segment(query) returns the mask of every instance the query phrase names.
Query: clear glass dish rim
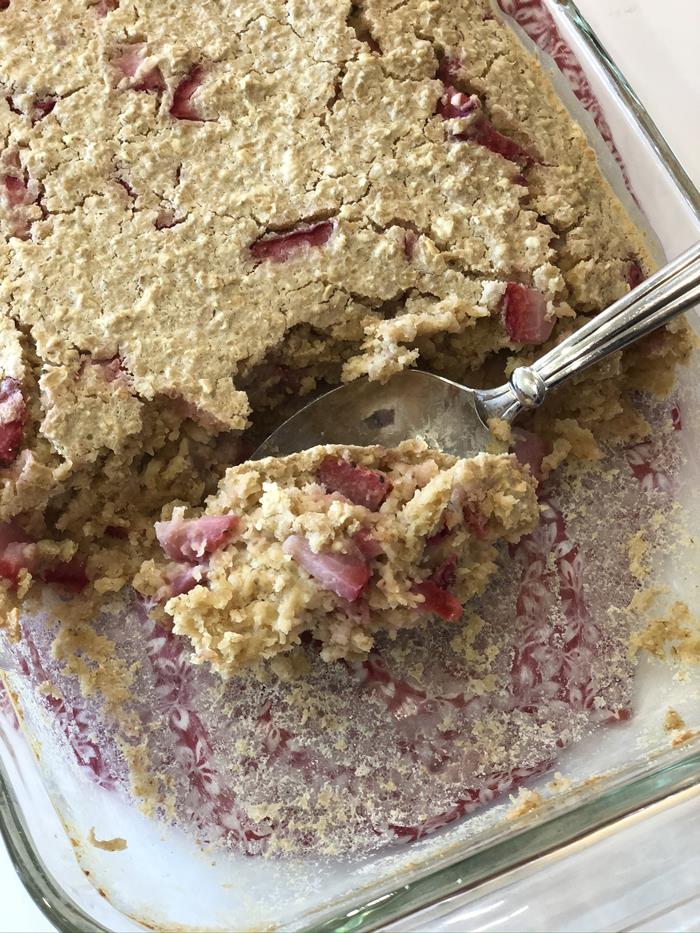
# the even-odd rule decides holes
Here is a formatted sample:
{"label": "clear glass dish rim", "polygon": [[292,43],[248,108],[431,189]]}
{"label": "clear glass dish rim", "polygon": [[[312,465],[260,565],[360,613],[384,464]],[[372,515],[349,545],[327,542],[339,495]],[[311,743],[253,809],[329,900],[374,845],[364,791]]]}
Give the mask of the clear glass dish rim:
{"label": "clear glass dish rim", "polygon": [[[639,767],[619,772],[613,785],[586,802],[570,802],[539,816],[537,823],[477,848],[474,852],[443,858],[439,867],[418,869],[415,876],[378,897],[376,891],[365,904],[350,896],[340,912],[324,916],[305,930],[361,933],[379,928],[455,894],[464,892],[548,854],[563,850],[568,844],[637,811],[663,801],[700,782],[700,746],[684,756],[667,762],[663,756],[657,767],[640,771]],[[48,869],[30,832],[6,770],[0,760],[0,831],[17,874],[32,900],[54,926],[65,933],[111,933],[84,910],[64,891]],[[637,95],[573,0],[553,0],[566,16],[597,64],[603,71],[696,218],[700,221],[700,194]]]}

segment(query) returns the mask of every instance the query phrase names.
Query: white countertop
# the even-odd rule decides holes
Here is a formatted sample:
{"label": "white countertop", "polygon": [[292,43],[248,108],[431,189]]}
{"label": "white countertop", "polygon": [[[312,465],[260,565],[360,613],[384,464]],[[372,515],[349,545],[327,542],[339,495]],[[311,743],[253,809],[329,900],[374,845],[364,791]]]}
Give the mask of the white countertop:
{"label": "white countertop", "polygon": [[[578,0],[578,5],[631,83],[693,180],[700,185],[700,70],[697,66],[697,46],[700,35],[700,3],[696,0]],[[54,930],[30,899],[17,878],[5,850],[0,842],[0,933],[36,933]],[[698,875],[696,897],[689,891],[684,891],[683,902],[654,916],[653,928],[678,931],[698,929],[700,918],[700,879]],[[432,930],[471,931],[491,929],[488,919],[477,915],[468,907],[456,908],[452,913],[430,926]],[[593,843],[589,867],[594,866],[596,846],[601,846],[600,855],[615,860],[615,841],[608,839]],[[683,822],[700,816],[699,796],[684,803]],[[594,929],[610,929],[603,902],[596,905]],[[552,927],[557,925],[541,906],[535,922]],[[512,919],[514,929],[537,929],[522,917]],[[618,844],[620,857],[627,846]],[[645,925],[631,929],[653,929]]]}

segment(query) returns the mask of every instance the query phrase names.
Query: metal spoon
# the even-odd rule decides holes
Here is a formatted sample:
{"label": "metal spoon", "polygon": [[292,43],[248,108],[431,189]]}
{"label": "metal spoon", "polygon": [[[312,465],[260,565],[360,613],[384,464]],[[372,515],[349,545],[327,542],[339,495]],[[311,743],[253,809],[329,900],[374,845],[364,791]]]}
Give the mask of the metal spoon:
{"label": "metal spoon", "polygon": [[643,337],[700,301],[700,246],[699,242],[588,322],[530,366],[515,369],[508,383],[495,389],[475,390],[439,376],[419,370],[404,370],[383,384],[362,378],[321,395],[282,424],[258,448],[252,457],[281,456],[322,444],[379,445],[391,447],[407,439],[421,437],[433,446],[460,457],[472,456],[485,449],[491,437],[485,422],[494,417],[512,423],[520,413],[540,406],[550,390],[580,371]]}

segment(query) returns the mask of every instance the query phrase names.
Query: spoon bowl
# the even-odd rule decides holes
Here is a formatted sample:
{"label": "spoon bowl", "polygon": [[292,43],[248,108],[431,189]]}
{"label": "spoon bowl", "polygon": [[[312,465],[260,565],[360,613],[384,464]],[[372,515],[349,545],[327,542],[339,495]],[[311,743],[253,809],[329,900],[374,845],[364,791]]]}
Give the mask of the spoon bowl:
{"label": "spoon bowl", "polygon": [[430,446],[461,457],[472,456],[485,448],[490,434],[477,412],[475,391],[445,378],[420,370],[399,372],[385,383],[369,382],[366,377],[323,394],[296,413],[275,430],[254,453],[254,460],[269,456],[283,456],[320,444],[344,444],[360,446],[379,445],[392,448],[408,438],[423,438]]}
{"label": "spoon bowl", "polygon": [[371,382],[364,378],[335,389],[315,399],[282,424],[256,449],[254,460],[269,456],[283,456],[319,445],[335,444],[395,446],[406,439],[423,438],[429,445],[459,457],[473,456],[486,448],[490,437],[487,423],[492,417],[512,423],[520,413],[540,406],[550,390],[603,358],[632,344],[700,301],[700,244],[696,244],[567,337],[529,366],[516,368],[506,384],[495,389],[476,390],[422,370],[409,370],[398,373],[385,383]]}

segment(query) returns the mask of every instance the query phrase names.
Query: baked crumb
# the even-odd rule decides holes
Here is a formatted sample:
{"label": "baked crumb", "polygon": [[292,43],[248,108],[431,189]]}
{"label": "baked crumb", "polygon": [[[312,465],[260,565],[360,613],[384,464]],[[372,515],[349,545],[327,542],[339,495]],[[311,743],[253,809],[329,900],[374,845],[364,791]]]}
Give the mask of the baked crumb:
{"label": "baked crumb", "polygon": [[700,629],[697,618],[683,601],[676,601],[664,615],[648,620],[641,631],[635,632],[630,638],[630,649],[633,655],[641,651],[645,651],[660,660],[668,658],[678,664],[700,664]]}
{"label": "baked crumb", "polygon": [[533,812],[541,808],[545,802],[544,798],[538,793],[525,788],[520,788],[517,794],[510,796],[512,806],[508,812],[507,818],[513,820]]}
{"label": "baked crumb", "polygon": [[675,709],[669,707],[664,718],[664,729],[670,733],[686,729],[686,724],[682,717],[678,713]]}
{"label": "baked crumb", "polygon": [[124,851],[129,847],[126,839],[119,837],[103,840],[97,839],[94,827],[91,827],[88,834],[88,841],[93,846],[107,852],[113,852]]}

